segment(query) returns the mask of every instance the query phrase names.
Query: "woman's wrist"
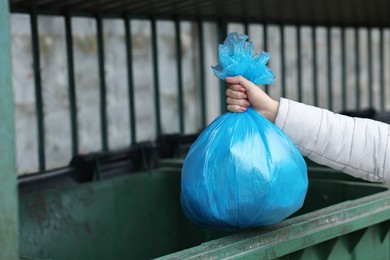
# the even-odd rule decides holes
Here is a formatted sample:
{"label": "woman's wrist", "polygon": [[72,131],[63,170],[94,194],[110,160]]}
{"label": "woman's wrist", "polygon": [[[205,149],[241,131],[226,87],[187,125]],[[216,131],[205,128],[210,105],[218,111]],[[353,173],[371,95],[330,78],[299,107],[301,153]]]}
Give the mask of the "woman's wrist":
{"label": "woman's wrist", "polygon": [[275,100],[271,99],[270,98],[268,105],[267,103],[266,109],[258,111],[261,114],[269,120],[274,123],[275,123],[276,118],[278,113],[279,106],[279,102]]}

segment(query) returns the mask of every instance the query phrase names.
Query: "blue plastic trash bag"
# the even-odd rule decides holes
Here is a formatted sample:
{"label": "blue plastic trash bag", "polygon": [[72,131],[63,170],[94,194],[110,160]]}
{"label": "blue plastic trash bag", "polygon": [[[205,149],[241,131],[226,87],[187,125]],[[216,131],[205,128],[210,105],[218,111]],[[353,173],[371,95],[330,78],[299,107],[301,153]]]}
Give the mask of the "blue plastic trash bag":
{"label": "blue plastic trash bag", "polygon": [[218,117],[203,131],[192,145],[184,161],[182,172],[181,193],[181,201],[183,210],[187,217],[195,223],[201,226],[217,229],[238,229],[272,224],[281,221],[299,209],[303,204],[308,185],[306,164],[301,154],[289,138],[275,125],[250,107],[246,112],[238,113],[228,112]]}
{"label": "blue plastic trash bag", "polygon": [[241,75],[256,84],[270,84],[274,82],[275,78],[273,73],[266,65],[270,57],[269,53],[263,52],[259,54],[254,54],[254,46],[252,42],[247,41],[248,37],[247,35],[236,33],[230,33],[222,45],[221,43],[218,48],[219,56],[219,64],[213,67],[214,74],[219,78],[223,80],[228,76],[236,76]]}

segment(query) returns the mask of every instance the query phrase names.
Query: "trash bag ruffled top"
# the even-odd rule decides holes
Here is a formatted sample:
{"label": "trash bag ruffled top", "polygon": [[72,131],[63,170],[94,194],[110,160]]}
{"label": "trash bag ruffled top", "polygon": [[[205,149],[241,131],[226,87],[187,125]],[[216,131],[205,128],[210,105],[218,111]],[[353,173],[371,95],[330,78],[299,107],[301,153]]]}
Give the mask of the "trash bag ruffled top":
{"label": "trash bag ruffled top", "polygon": [[230,33],[222,45],[221,43],[218,48],[219,60],[219,64],[212,66],[214,73],[218,78],[223,80],[229,76],[236,76],[241,75],[256,84],[271,84],[275,82],[275,77],[273,73],[266,65],[270,57],[269,53],[263,52],[259,54],[254,54],[254,44],[248,40],[248,36],[243,34],[235,33]]}
{"label": "trash bag ruffled top", "polygon": [[[257,112],[250,106],[246,112],[238,113],[227,112],[217,118],[203,131],[192,145],[183,163],[181,189],[181,200],[183,211],[190,220],[201,226],[216,229],[239,229],[273,224],[286,218],[302,207],[306,195],[308,183],[306,163],[297,148],[287,136],[275,125]],[[234,39],[246,39],[248,37],[234,33],[229,35],[225,43],[232,44],[231,49],[234,57],[242,57],[248,55],[245,45],[242,41],[230,41],[230,36]],[[273,73],[266,66],[263,59],[263,63],[254,63],[262,73],[257,75],[256,69],[251,69],[250,74],[265,85],[274,80]],[[225,62],[225,48],[220,48],[219,56],[221,69],[220,77],[240,75],[248,78],[247,74],[241,72],[227,72],[225,65],[239,64],[233,61]],[[244,51],[245,55],[240,55],[239,51]]]}

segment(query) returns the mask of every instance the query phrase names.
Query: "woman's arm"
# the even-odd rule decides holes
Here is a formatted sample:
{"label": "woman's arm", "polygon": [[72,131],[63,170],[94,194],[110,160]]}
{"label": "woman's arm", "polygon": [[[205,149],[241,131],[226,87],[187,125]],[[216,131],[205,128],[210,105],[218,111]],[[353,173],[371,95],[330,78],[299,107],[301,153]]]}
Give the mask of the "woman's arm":
{"label": "woman's arm", "polygon": [[375,182],[381,182],[390,181],[390,126],[384,123],[368,119],[354,118],[334,113],[327,110],[281,98],[279,108],[275,123],[279,127],[284,131],[297,146],[303,155],[315,162],[339,170],[356,177]]}
{"label": "woman's arm", "polygon": [[228,110],[234,112],[244,112],[247,106],[252,105],[254,109],[281,128],[297,146],[303,155],[316,162],[344,172],[356,177],[375,182],[383,182],[390,181],[390,126],[384,123],[368,119],[354,118],[333,113],[325,109],[307,105],[282,98],[279,103],[272,99],[256,85],[242,77],[238,76],[233,78],[227,78],[228,88],[226,92],[227,98]]}

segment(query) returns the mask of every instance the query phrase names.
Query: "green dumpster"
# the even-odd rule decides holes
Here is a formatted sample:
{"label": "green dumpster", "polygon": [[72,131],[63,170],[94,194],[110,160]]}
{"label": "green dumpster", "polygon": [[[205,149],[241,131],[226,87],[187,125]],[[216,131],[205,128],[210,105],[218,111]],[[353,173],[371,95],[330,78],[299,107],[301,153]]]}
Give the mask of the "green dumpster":
{"label": "green dumpster", "polygon": [[62,188],[43,190],[20,196],[20,254],[24,256],[47,259],[147,259],[159,257],[170,259],[201,258],[205,259],[238,258],[263,259],[285,257],[296,257],[300,259],[367,259],[368,255],[378,259],[389,259],[390,245],[389,225],[390,209],[390,191],[388,186],[336,178],[345,175],[329,170],[328,177],[314,170],[309,170],[310,182],[307,198],[302,209],[289,219],[275,225],[240,231],[218,232],[198,227],[186,219],[180,207],[180,168],[178,163],[175,167],[162,167],[153,170]]}

